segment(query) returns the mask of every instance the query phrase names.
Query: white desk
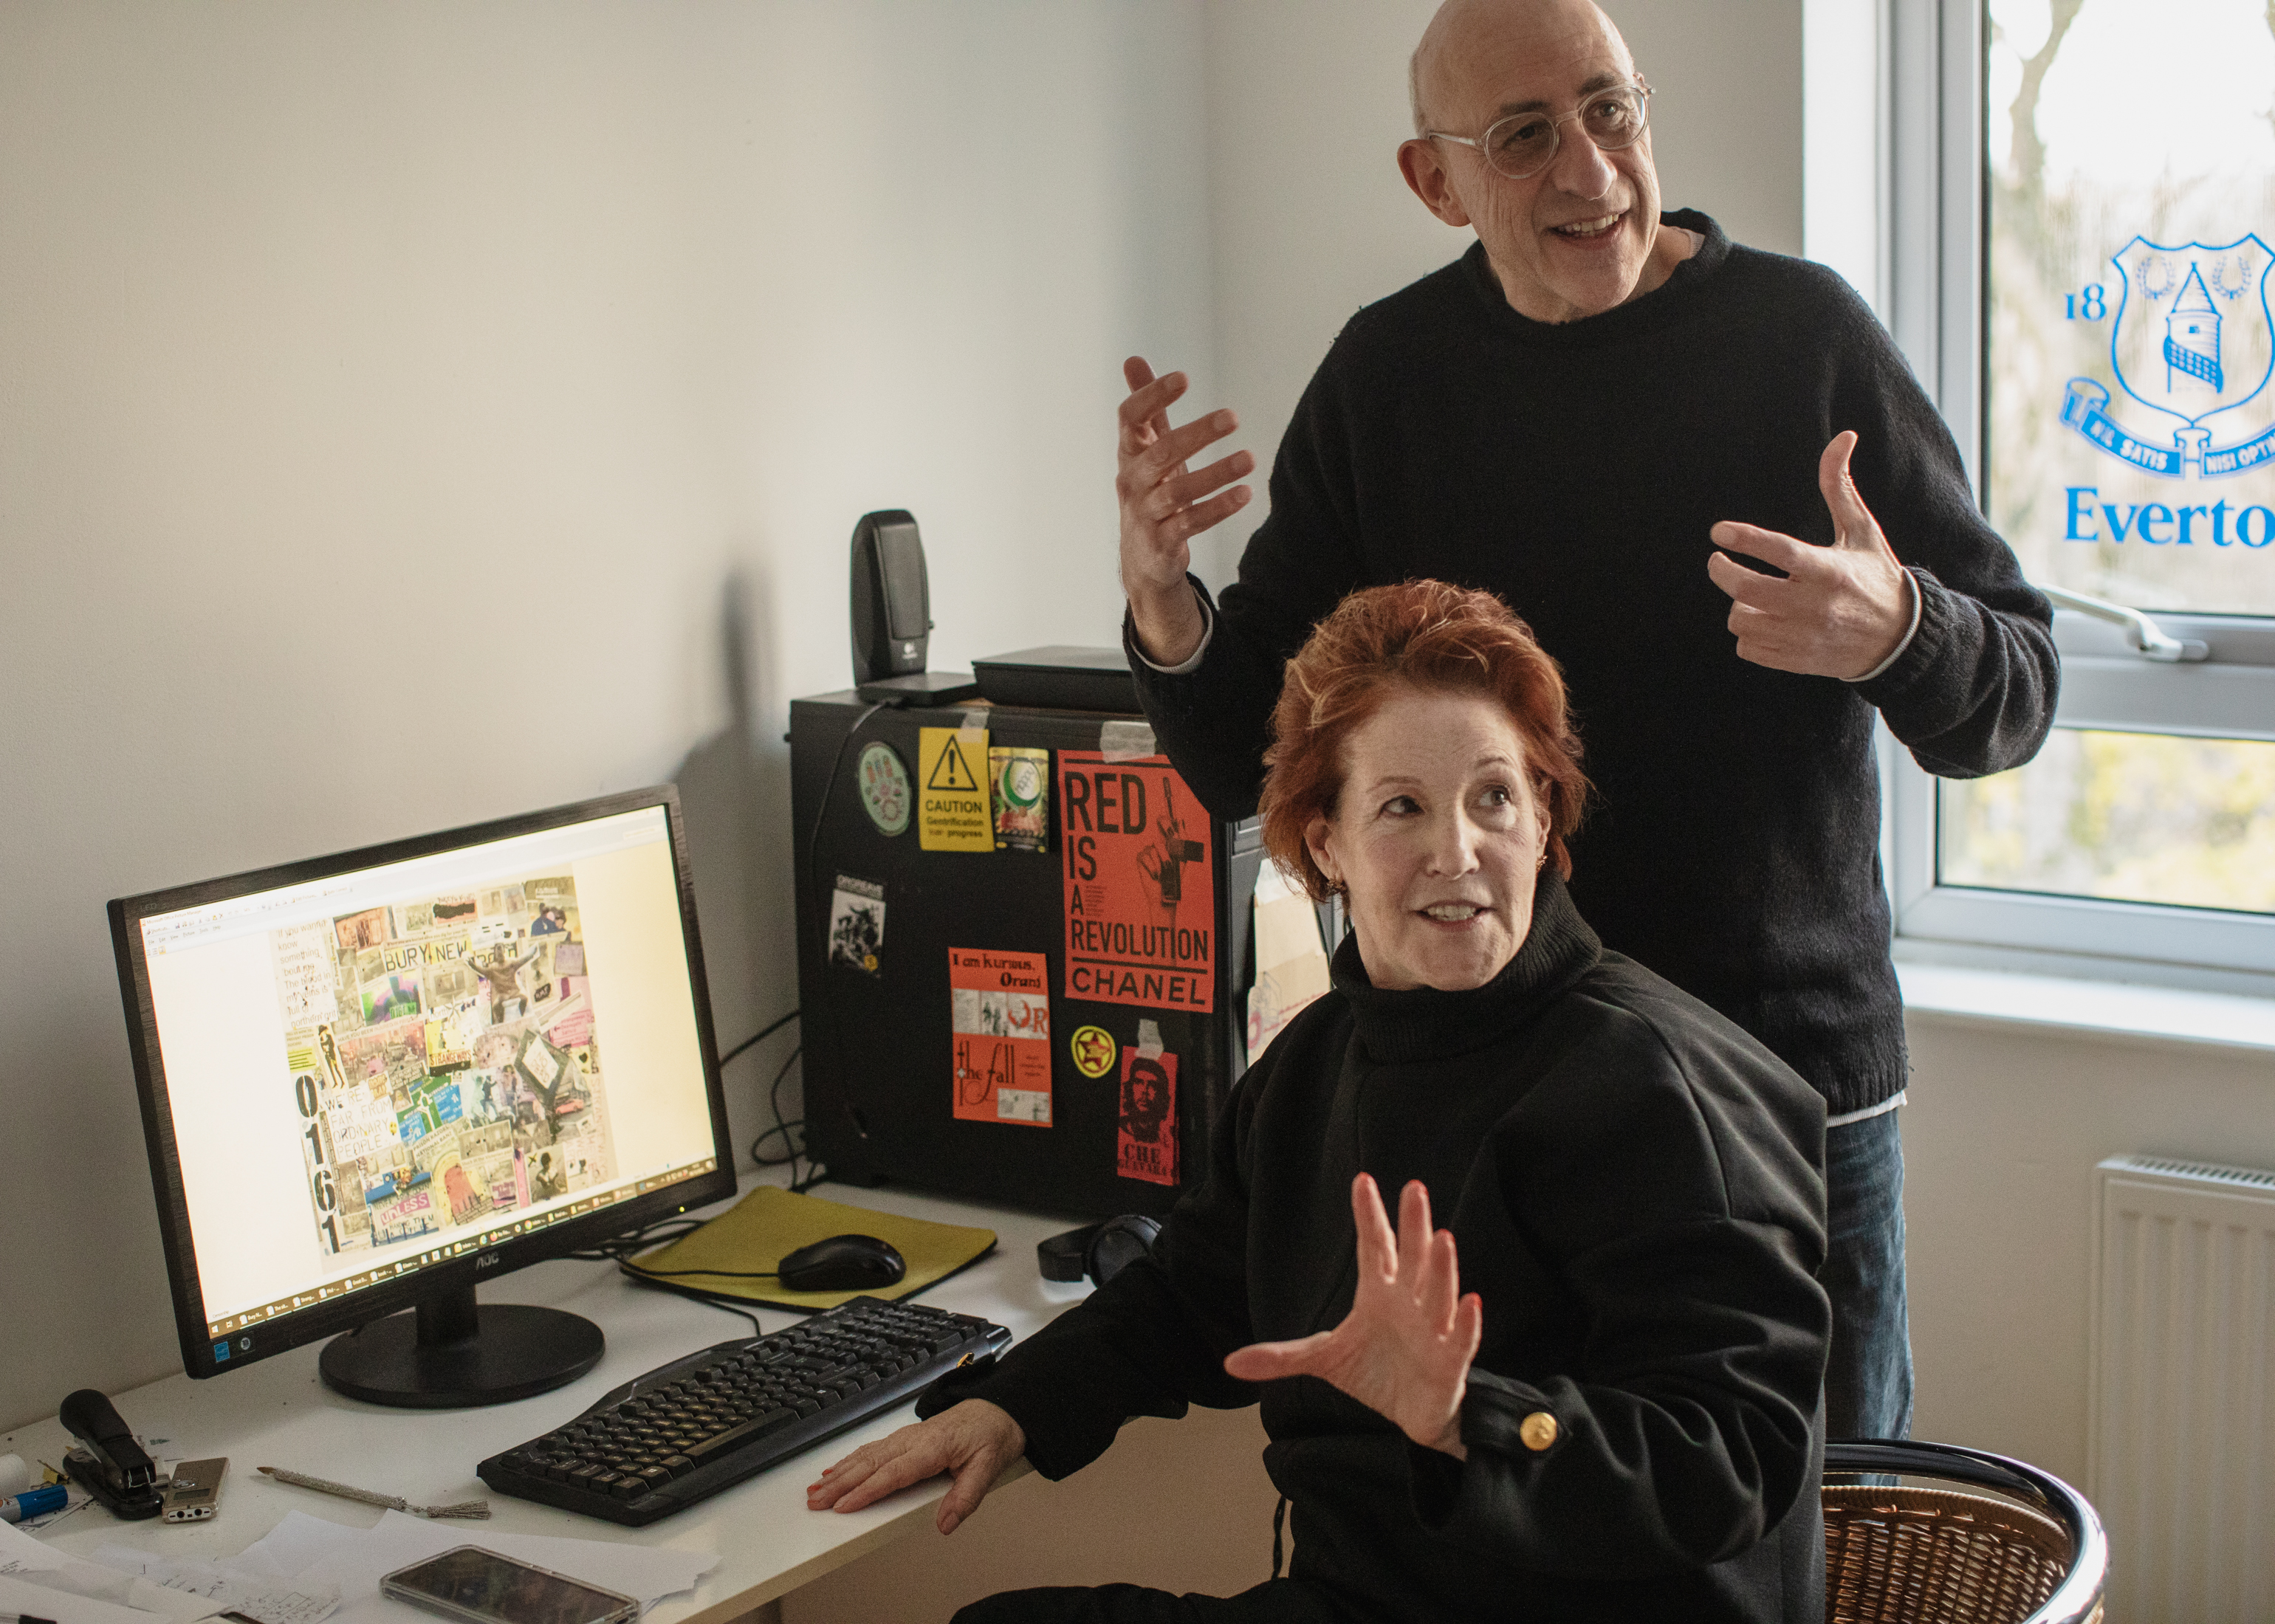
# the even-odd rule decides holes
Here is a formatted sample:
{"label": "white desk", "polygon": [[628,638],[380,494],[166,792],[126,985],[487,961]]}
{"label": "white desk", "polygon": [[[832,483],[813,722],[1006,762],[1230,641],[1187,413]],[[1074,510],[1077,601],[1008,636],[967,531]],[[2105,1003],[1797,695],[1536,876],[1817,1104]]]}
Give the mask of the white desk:
{"label": "white desk", "polygon": [[[573,1385],[514,1403],[454,1412],[392,1409],[349,1400],[320,1383],[317,1342],[200,1383],[179,1374],[114,1398],[127,1424],[178,1459],[225,1454],[231,1461],[218,1516],[207,1523],[120,1522],[96,1504],[75,1512],[40,1537],[79,1555],[115,1541],[181,1558],[231,1556],[257,1540],[295,1508],[343,1525],[369,1526],[379,1509],[279,1484],[257,1474],[259,1465],[286,1467],[430,1505],[487,1496],[494,1519],[461,1524],[477,1543],[481,1529],[641,1544],[719,1554],[720,1563],[691,1591],[667,1598],[647,1615],[648,1624],[727,1624],[868,1552],[931,1525],[946,1479],[923,1484],[858,1514],[813,1514],[805,1507],[805,1485],[828,1462],[911,1419],[908,1404],[647,1529],[631,1530],[492,1492],[473,1476],[477,1462],[559,1424],[621,1382],[700,1347],[748,1333],[745,1323],[720,1310],[627,1280],[612,1265],[557,1261],[526,1269],[482,1289],[484,1301],[544,1303],[581,1313],[603,1327],[608,1346],[600,1366]],[[916,1218],[994,1229],[999,1247],[984,1260],[924,1293],[921,1302],[993,1319],[1023,1339],[1089,1290],[1039,1280],[1034,1243],[1074,1221],[1000,1212],[892,1188],[868,1190],[825,1186],[828,1197]],[[58,1464],[69,1438],[52,1419],[0,1438],[0,1451]],[[760,1324],[771,1333],[799,1317],[760,1308]],[[427,1616],[397,1602],[380,1603],[408,1621]]]}

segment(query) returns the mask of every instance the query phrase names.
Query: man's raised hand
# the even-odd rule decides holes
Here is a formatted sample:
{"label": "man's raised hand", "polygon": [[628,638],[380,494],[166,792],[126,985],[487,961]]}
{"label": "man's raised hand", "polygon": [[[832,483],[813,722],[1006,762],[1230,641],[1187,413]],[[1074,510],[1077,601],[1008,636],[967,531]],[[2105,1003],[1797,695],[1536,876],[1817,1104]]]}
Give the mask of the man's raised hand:
{"label": "man's raised hand", "polygon": [[1157,379],[1145,359],[1132,356],[1124,362],[1124,378],[1131,391],[1119,407],[1117,493],[1120,513],[1120,572],[1144,652],[1157,663],[1174,666],[1191,656],[1206,630],[1198,603],[1184,578],[1190,562],[1190,540],[1245,506],[1253,494],[1246,485],[1228,485],[1254,471],[1255,459],[1243,449],[1195,471],[1190,465],[1194,455],[1237,430],[1237,418],[1229,411],[1217,411],[1172,429],[1168,409],[1190,388],[1187,375],[1175,372]]}
{"label": "man's raised hand", "polygon": [[1467,1375],[1482,1338],[1482,1303],[1477,1294],[1460,1295],[1455,1242],[1450,1232],[1432,1230],[1427,1189],[1417,1180],[1403,1189],[1398,1231],[1393,1235],[1375,1181],[1364,1172],[1353,1182],[1352,1202],[1357,1237],[1357,1280],[1353,1307],[1336,1329],[1296,1341],[1251,1345],[1227,1356],[1224,1368],[1237,1379],[1258,1382],[1304,1374],[1318,1377],[1389,1419],[1415,1443],[1466,1459],[1458,1428]]}
{"label": "man's raised hand", "polygon": [[1709,536],[1718,547],[1761,560],[1785,572],[1783,579],[1752,570],[1719,553],[1710,555],[1707,566],[1711,579],[1734,600],[1727,623],[1741,658],[1779,670],[1853,680],[1876,669],[1901,644],[1912,621],[1912,593],[1917,591],[1857,491],[1848,468],[1857,434],[1845,430],[1828,444],[1820,458],[1819,484],[1836,530],[1833,547],[1817,547],[1786,534],[1730,520],[1713,525]]}

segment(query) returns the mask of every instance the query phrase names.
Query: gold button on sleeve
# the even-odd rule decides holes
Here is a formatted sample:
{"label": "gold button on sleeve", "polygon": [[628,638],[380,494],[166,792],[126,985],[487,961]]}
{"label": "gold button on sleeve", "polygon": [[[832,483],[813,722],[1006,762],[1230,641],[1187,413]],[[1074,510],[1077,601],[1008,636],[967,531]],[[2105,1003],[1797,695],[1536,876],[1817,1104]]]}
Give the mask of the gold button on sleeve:
{"label": "gold button on sleeve", "polygon": [[1559,1430],[1557,1422],[1553,1414],[1546,1411],[1536,1411],[1526,1416],[1520,1424],[1519,1434],[1523,1442],[1531,1451],[1542,1452],[1551,1447],[1557,1439]]}

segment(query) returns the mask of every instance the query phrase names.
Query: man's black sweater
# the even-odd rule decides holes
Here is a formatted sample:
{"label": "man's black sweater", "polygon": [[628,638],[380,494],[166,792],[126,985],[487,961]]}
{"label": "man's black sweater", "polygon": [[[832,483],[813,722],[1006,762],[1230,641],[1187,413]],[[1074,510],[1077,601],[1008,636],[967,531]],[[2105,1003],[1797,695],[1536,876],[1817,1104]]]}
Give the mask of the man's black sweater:
{"label": "man's black sweater", "polygon": [[[1605,940],[1716,1008],[1762,1039],[1844,1113],[1878,1104],[1903,1086],[1906,1066],[1878,849],[1880,824],[1872,709],[1929,771],[1953,777],[1998,772],[2029,759],[2051,724],[2059,678],[2048,606],[1976,509],[1951,437],[1882,328],[1838,275],[1812,264],[1735,245],[1708,217],[1686,210],[1665,217],[1706,238],[1663,286],[1635,302],[1566,326],[1531,321],[1508,306],[1480,248],[1351,319],[1303,397],[1274,466],[1270,517],[1251,539],[1198,670],[1166,676],[1133,659],[1145,707],[1169,756],[1212,812],[1229,819],[1253,810],[1283,663],[1343,595],[1364,586],[1430,576],[1499,593],[1563,667],[1598,796],[1575,848],[1574,898]],[[1854,480],[1922,596],[1917,635],[1890,670],[1863,684],[1780,673],[1740,660],[1727,626],[1730,603],[1705,570],[1712,523],[1737,519],[1823,544],[1833,539],[1815,472],[1826,442],[1855,428]]]}
{"label": "man's black sweater", "polygon": [[[1799,1077],[1721,1016],[1599,945],[1553,872],[1541,880],[1529,939],[1495,981],[1469,993],[1376,991],[1349,940],[1337,954],[1334,990],[1300,1015],[1247,1073],[1213,1131],[1206,1179],[1172,1212],[1153,1252],[992,1366],[951,1373],[919,1401],[927,1416],[968,1396],[999,1403],[1023,1426],[1031,1463],[1058,1479],[1102,1454],[1126,1417],[1262,1401],[1268,1471],[1294,1505],[1295,1575],[1319,1616],[1372,1620],[1818,1623],[1823,1569],[1817,1408],[1831,1314],[1814,1275],[1824,1256],[1823,1104]],[[1424,1181],[1436,1220],[1456,1236],[1462,1288],[1481,1295],[1485,1328],[1460,1414],[1466,1461],[1412,1445],[1387,1420],[1312,1377],[1253,1386],[1232,1380],[1221,1362],[1235,1348],[1331,1329],[1350,1311],[1357,1268],[1349,1185],[1365,1169],[1394,1207],[1407,1180]],[[1554,1442],[1531,1448],[1520,1429],[1541,1411],[1556,1420]]]}

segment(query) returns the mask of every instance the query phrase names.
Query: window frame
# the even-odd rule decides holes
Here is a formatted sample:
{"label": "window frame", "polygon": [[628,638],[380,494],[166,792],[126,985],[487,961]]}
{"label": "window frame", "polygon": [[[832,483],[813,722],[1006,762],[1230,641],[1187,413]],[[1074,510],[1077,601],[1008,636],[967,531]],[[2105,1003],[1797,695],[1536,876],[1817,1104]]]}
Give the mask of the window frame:
{"label": "window frame", "polygon": [[[1885,60],[1877,77],[1882,141],[1874,183],[1887,237],[1878,257],[1884,276],[1875,305],[1951,429],[1980,504],[1984,499],[1987,285],[1984,269],[1988,220],[1985,78],[1990,41],[1988,0],[1849,0],[1875,8]],[[1937,783],[1882,727],[1879,736],[1884,797],[1883,852],[1899,959],[2275,996],[2275,917],[1946,885],[1937,879]],[[2156,613],[2167,634],[2210,644],[2211,657],[2201,664],[2160,665],[2128,650],[2113,627],[2064,609],[2054,617],[2064,683],[2055,725],[2211,737],[2275,738],[2275,618]]]}

